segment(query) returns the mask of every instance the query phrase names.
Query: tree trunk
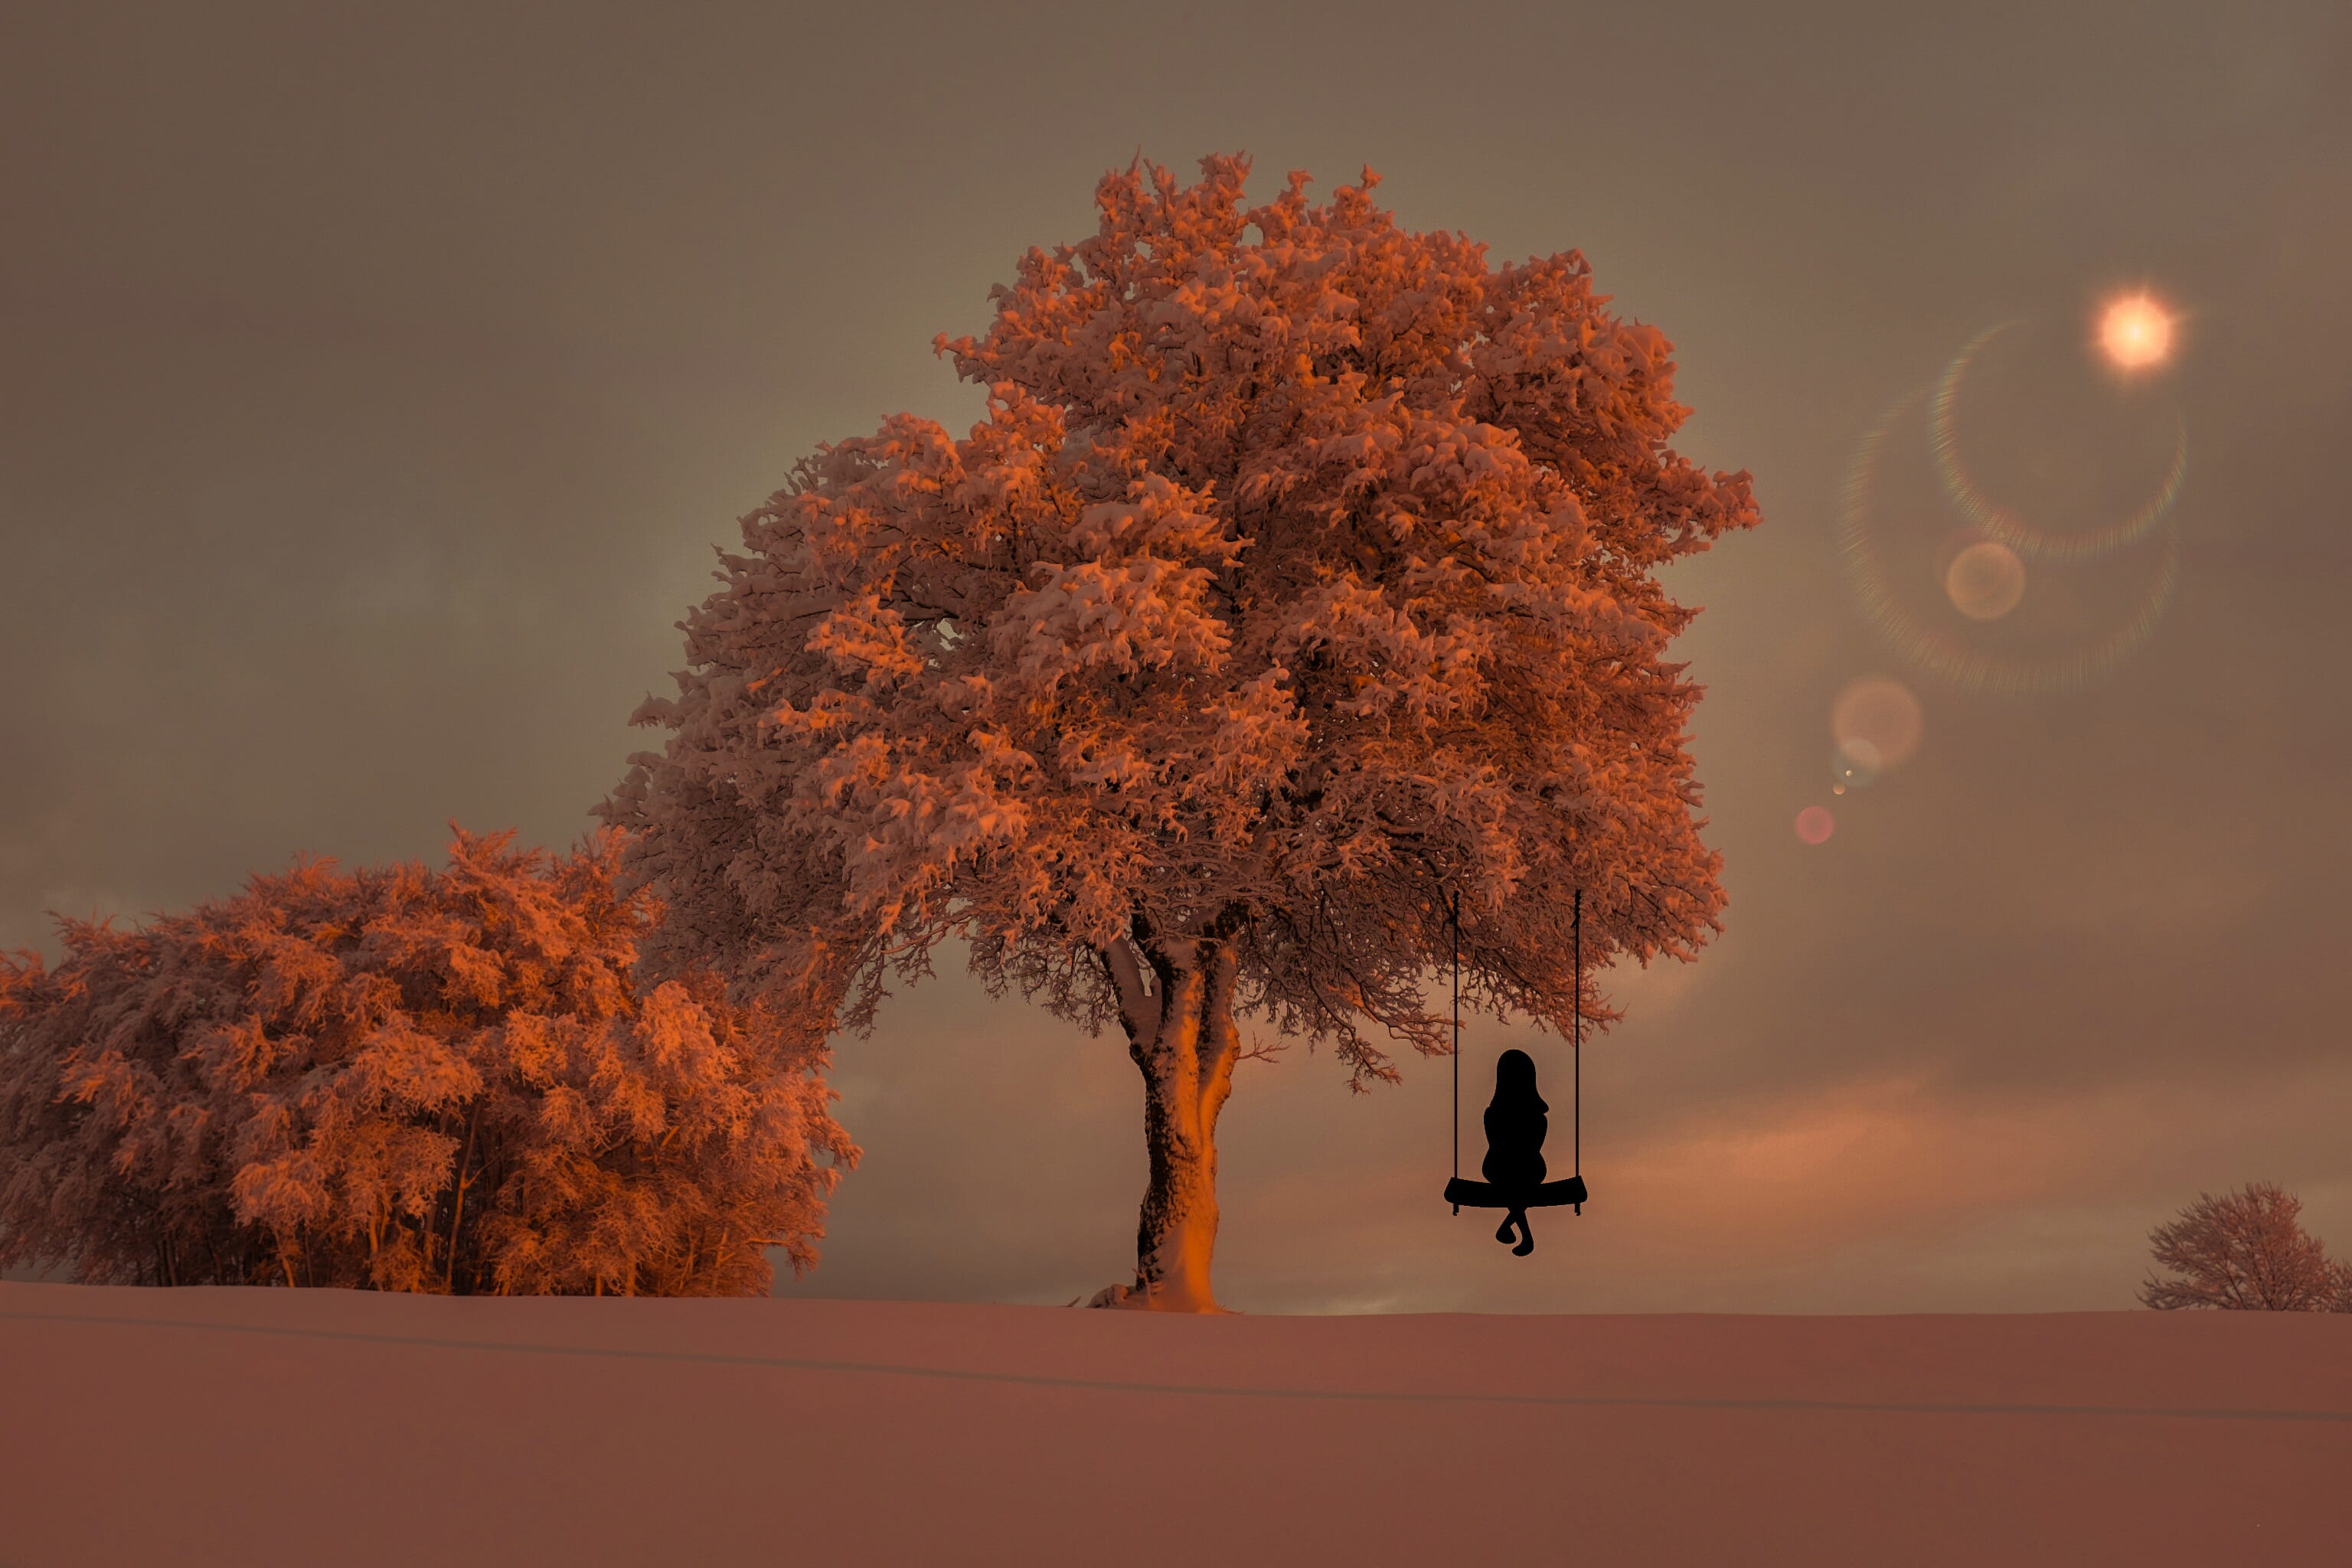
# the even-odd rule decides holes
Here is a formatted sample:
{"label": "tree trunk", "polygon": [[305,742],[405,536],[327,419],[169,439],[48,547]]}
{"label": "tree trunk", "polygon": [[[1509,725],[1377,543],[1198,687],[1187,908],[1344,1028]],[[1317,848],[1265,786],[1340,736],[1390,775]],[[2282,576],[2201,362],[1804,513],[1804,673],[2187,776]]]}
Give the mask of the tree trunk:
{"label": "tree trunk", "polygon": [[1181,942],[1159,942],[1147,949],[1154,986],[1146,993],[1142,968],[1124,948],[1102,955],[1118,985],[1131,1053],[1143,1079],[1149,1180],[1139,1215],[1136,1282],[1122,1306],[1159,1310],[1222,1311],[1214,1300],[1211,1272],[1218,1220],[1215,1131],[1239,1052],[1233,1006],[1235,962],[1230,941],[1203,938]]}
{"label": "tree trunk", "polygon": [[446,1293],[454,1293],[454,1279],[458,1252],[464,1202],[472,1179],[468,1175],[478,1129],[481,1102],[478,1098],[469,1109],[464,1149],[457,1167],[444,1289]]}

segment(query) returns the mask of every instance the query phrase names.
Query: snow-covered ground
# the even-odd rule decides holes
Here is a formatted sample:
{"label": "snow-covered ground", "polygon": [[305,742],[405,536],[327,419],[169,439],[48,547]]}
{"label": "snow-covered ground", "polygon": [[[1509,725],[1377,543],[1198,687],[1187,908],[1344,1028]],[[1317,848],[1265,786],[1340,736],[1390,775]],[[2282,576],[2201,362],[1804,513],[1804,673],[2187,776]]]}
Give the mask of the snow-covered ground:
{"label": "snow-covered ground", "polygon": [[268,1289],[143,1290],[0,1283],[0,1563],[24,1568],[87,1564],[1088,1563],[2063,1564],[2342,1561],[2348,1545],[2341,1493],[2352,1468],[2352,1316],[2116,1313],[1962,1317],[1442,1316],[1192,1319],[1035,1308],[768,1299],[718,1301],[442,1299]]}

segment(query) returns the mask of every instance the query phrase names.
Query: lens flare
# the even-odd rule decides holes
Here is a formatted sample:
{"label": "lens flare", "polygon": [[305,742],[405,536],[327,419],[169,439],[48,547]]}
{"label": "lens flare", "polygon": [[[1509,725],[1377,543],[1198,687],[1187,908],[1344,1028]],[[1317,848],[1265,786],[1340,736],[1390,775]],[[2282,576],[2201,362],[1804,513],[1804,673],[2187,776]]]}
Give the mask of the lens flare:
{"label": "lens flare", "polygon": [[1830,764],[1833,794],[1843,794],[1850,788],[1864,788],[1875,782],[1882,769],[1877,751],[1866,742],[1858,740],[1850,744],[1841,744],[1832,751]]}
{"label": "lens flare", "polygon": [[1874,675],[1854,679],[1841,690],[1832,707],[1831,729],[1841,753],[1873,774],[1902,765],[1916,752],[1924,730],[1923,708],[1906,686],[1888,676]]}
{"label": "lens flare", "polygon": [[2145,291],[2112,300],[2101,314],[2098,330],[2099,347],[2112,365],[2127,373],[2162,364],[2170,355],[2173,343],[2174,317]]}
{"label": "lens flare", "polygon": [[2111,672],[2148,641],[2177,592],[2181,563],[2181,532],[2176,521],[2160,531],[2158,556],[2147,587],[2122,621],[2100,637],[2060,658],[2022,658],[1972,647],[1947,631],[1925,625],[1906,609],[1895,591],[1872,528],[1871,493],[1885,443],[1899,424],[1931,400],[1937,388],[1933,383],[1898,397],[1859,443],[1843,480],[1840,512],[1840,552],[1861,614],[1906,661],[1962,690],[1985,693],[2050,694],[2077,689]]}
{"label": "lens flare", "polygon": [[1810,846],[1818,846],[1827,842],[1835,831],[1835,821],[1832,813],[1825,807],[1817,805],[1803,808],[1795,818],[1795,832],[1800,840]]}
{"label": "lens flare", "polygon": [[2015,552],[1998,540],[1986,540],[1967,546],[1957,554],[1945,573],[1945,591],[1957,610],[1972,620],[1984,621],[1998,620],[2017,607],[2026,591],[2025,567]]}
{"label": "lens flare", "polygon": [[1858,735],[1852,735],[1840,742],[1834,753],[1839,761],[1850,767],[1861,770],[1874,776],[1886,766],[1885,757],[1878,746]]}
{"label": "lens flare", "polygon": [[1930,405],[1929,422],[1932,450],[1946,494],[1963,516],[1987,534],[2027,558],[2063,563],[2082,561],[2108,553],[2144,538],[2172,509],[2186,480],[2189,458],[2185,417],[2176,410],[2173,458],[2153,495],[2133,512],[2098,530],[2055,531],[2035,526],[1984,492],[1969,471],[1960,453],[1956,434],[1956,412],[1965,375],[1979,353],[1999,336],[2023,322],[2011,320],[1980,332],[1948,364],[1937,384]]}

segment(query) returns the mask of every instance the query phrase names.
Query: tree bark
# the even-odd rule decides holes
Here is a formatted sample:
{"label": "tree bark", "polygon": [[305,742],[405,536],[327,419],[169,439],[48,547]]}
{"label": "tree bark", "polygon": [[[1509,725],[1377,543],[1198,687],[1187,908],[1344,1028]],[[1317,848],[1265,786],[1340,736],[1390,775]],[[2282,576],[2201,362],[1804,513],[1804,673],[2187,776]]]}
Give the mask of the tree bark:
{"label": "tree bark", "polygon": [[457,1167],[445,1280],[445,1293],[454,1293],[454,1278],[458,1251],[464,1202],[471,1182],[468,1175],[482,1102],[478,1098],[469,1109],[465,1145]]}
{"label": "tree bark", "polygon": [[1240,1045],[1233,1011],[1235,957],[1229,938],[1221,936],[1142,943],[1153,984],[1148,991],[1136,952],[1123,946],[1102,954],[1120,994],[1130,1053],[1143,1079],[1149,1179],[1139,1215],[1135,1286],[1121,1306],[1157,1310],[1221,1312],[1213,1294],[1212,1268],[1218,1222],[1215,1129],[1230,1089]]}

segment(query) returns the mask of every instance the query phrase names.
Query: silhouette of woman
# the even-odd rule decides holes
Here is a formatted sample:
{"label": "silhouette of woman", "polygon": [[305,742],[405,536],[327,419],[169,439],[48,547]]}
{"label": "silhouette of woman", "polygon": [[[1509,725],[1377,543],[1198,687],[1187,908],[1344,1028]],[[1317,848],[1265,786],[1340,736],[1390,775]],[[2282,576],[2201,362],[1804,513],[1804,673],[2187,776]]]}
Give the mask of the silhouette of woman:
{"label": "silhouette of woman", "polygon": [[[1538,1091],[1533,1060],[1526,1052],[1511,1048],[1497,1058],[1496,1091],[1483,1117],[1489,1147],[1481,1167],[1486,1182],[1507,1192],[1526,1191],[1529,1194],[1545,1181],[1547,1168],[1541,1151],[1548,1129],[1548,1106]],[[1513,1255],[1526,1257],[1534,1249],[1532,1231],[1523,1206],[1512,1206],[1496,1235],[1498,1242],[1508,1244],[1517,1237]]]}

